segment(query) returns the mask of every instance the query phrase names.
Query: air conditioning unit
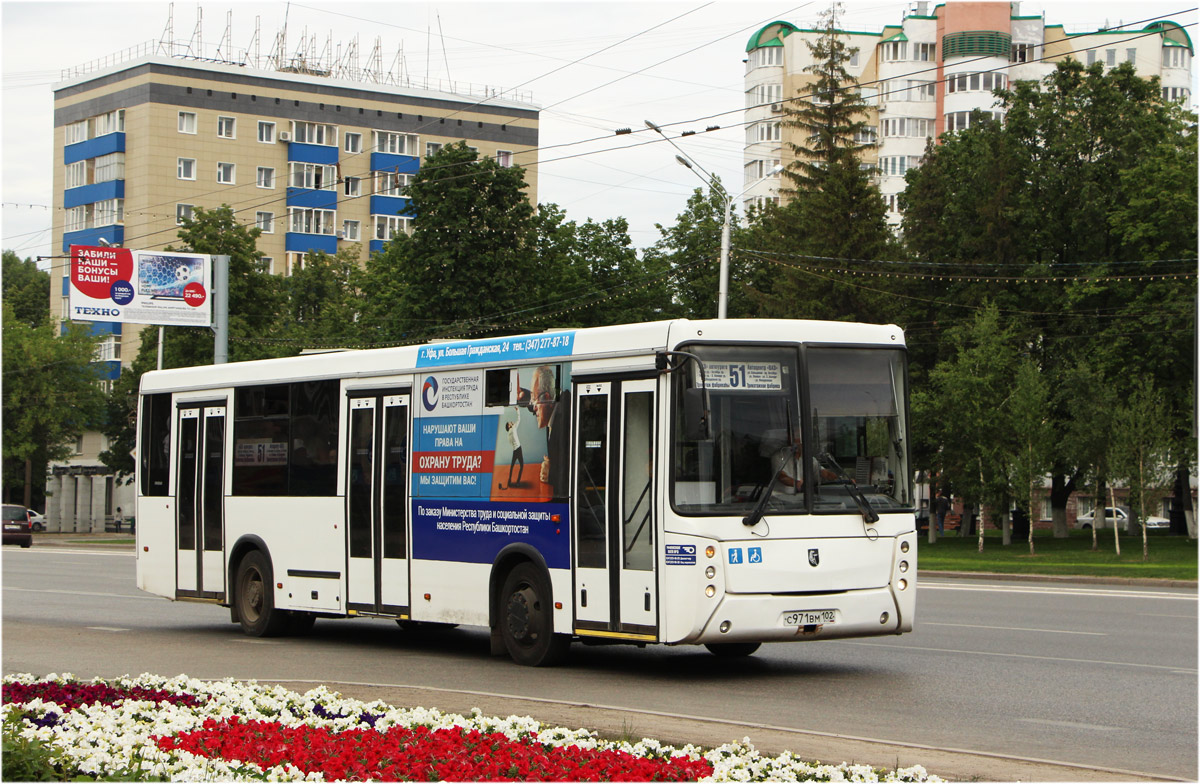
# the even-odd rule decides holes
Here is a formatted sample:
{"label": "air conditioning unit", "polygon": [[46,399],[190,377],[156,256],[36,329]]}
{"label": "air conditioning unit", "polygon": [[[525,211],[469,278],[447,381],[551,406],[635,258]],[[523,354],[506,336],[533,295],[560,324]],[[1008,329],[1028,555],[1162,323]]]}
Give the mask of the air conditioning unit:
{"label": "air conditioning unit", "polygon": [[336,232],[336,236],[338,240],[342,240],[345,239],[345,232],[340,230]]}
{"label": "air conditioning unit", "polygon": [[291,142],[291,136],[290,132],[283,131],[278,134],[279,140],[281,142]]}
{"label": "air conditioning unit", "polygon": [[783,108],[782,107],[782,103],[771,103],[770,110],[775,113],[782,113]]}

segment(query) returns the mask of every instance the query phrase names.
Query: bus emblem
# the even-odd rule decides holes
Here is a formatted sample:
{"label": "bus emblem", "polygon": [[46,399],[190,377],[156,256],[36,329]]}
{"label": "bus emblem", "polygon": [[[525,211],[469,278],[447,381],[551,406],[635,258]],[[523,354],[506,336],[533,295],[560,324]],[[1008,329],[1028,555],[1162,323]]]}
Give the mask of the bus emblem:
{"label": "bus emblem", "polygon": [[425,380],[422,390],[422,401],[424,406],[427,411],[433,411],[437,404],[438,400],[438,385],[436,379],[431,376]]}
{"label": "bus emblem", "polygon": [[819,563],[819,550],[815,548],[808,550],[808,560],[809,564],[813,567],[817,567]]}

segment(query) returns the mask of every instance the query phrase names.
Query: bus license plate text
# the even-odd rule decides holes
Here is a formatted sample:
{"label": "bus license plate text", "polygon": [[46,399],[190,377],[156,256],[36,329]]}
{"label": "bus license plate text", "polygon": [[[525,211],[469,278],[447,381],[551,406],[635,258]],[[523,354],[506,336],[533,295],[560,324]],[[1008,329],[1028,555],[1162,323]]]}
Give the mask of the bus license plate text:
{"label": "bus license plate text", "polygon": [[795,611],[783,613],[783,622],[785,626],[803,626],[835,623],[837,619],[837,614],[835,610],[815,610],[811,611]]}

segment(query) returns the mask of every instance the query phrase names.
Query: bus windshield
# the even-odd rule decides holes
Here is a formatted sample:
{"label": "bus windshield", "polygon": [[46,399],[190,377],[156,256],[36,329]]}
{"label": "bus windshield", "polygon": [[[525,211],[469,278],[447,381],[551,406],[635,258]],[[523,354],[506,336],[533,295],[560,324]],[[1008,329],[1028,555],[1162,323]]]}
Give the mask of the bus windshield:
{"label": "bus windshield", "polygon": [[[705,515],[747,515],[762,502],[767,515],[859,511],[863,496],[876,512],[911,507],[904,425],[906,394],[904,352],[892,349],[809,348],[805,353],[807,384],[801,385],[800,354],[795,347],[689,346],[687,350],[703,359],[709,410],[709,438],[689,441],[680,404],[675,406],[672,502],[678,513]],[[675,401],[681,400],[684,388],[699,386],[699,371],[694,361],[675,375]],[[808,402],[808,416],[800,416],[802,395]],[[861,493],[858,501],[852,483]]]}

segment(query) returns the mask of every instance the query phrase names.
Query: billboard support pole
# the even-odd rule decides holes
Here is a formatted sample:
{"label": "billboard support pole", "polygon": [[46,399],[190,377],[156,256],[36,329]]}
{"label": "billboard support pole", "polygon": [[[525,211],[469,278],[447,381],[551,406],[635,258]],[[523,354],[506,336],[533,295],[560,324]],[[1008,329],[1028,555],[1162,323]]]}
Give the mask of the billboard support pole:
{"label": "billboard support pole", "polygon": [[157,369],[160,371],[163,367],[164,326],[160,325],[158,327],[157,363]]}
{"label": "billboard support pole", "polygon": [[228,308],[229,298],[228,294],[230,255],[213,255],[214,288],[213,295],[213,327],[215,340],[214,347],[214,364],[223,364],[228,362]]}

